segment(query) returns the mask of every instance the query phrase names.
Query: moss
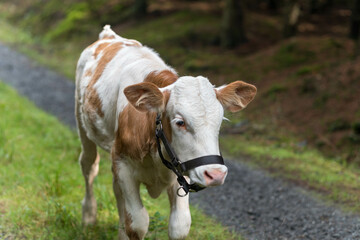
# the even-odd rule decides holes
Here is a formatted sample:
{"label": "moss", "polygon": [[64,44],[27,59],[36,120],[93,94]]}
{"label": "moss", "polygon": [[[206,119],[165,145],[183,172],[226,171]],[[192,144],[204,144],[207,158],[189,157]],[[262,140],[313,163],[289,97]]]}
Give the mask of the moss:
{"label": "moss", "polygon": [[360,122],[356,122],[354,123],[353,123],[352,127],[354,134],[359,135],[360,135]]}
{"label": "moss", "polygon": [[281,84],[274,84],[266,91],[265,96],[269,98],[270,99],[275,100],[278,95],[283,92],[287,90],[287,87]]}
{"label": "moss", "polygon": [[312,51],[299,47],[298,43],[295,41],[282,45],[276,53],[273,58],[276,63],[276,67],[279,69],[290,68],[288,67],[295,66],[301,64],[308,63],[315,58],[315,53]]}
{"label": "moss", "polygon": [[343,119],[340,118],[336,120],[328,123],[328,131],[330,132],[334,132],[339,131],[346,130],[351,128],[351,124],[347,121]]}
{"label": "moss", "polygon": [[313,94],[317,92],[318,91],[316,83],[316,79],[312,77],[308,77],[303,79],[302,80],[300,87],[300,93],[303,94]]}
{"label": "moss", "polygon": [[313,105],[316,108],[320,108],[318,109],[324,108],[324,107],[327,103],[330,98],[330,94],[326,92],[319,94],[315,99]]}
{"label": "moss", "polygon": [[301,76],[314,73],[318,71],[322,68],[320,65],[314,64],[313,65],[309,65],[303,66],[298,69],[295,74],[297,76]]}

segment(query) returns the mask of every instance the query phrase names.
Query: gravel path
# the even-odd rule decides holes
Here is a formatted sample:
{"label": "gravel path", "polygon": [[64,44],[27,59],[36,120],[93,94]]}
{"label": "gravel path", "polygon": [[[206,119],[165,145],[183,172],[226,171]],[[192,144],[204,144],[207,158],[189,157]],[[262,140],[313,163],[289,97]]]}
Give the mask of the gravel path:
{"label": "gravel path", "polygon": [[[240,233],[248,239],[308,239],[325,240],[329,239],[356,240],[360,239],[360,217],[345,214],[335,207],[326,205],[299,188],[275,178],[269,176],[261,170],[255,170],[241,163],[228,160],[229,174],[224,186],[220,187],[207,189],[201,192],[191,194],[191,203],[197,205],[208,214],[213,216],[227,226]],[[56,116],[64,123],[75,129],[74,110],[74,84],[63,77],[33,62],[26,57],[12,50],[0,43],[0,79],[17,89],[19,93],[26,96],[42,109]]]}
{"label": "gravel path", "polygon": [[15,88],[21,94],[27,97],[39,107],[56,116],[64,123],[74,128],[76,127],[74,112],[74,96],[75,88],[74,83],[68,80],[64,77],[39,65],[25,56],[14,51],[0,43],[0,79]]}

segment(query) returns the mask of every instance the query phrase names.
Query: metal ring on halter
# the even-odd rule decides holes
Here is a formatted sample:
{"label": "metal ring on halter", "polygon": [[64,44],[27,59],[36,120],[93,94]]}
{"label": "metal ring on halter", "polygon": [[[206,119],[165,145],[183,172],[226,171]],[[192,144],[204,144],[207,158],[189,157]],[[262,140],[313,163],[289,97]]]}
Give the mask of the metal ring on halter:
{"label": "metal ring on halter", "polygon": [[[181,185],[177,190],[177,195],[180,197],[184,197],[188,195],[188,191],[187,193]],[[186,194],[181,195],[180,193],[179,195],[179,191],[182,189],[185,193]]]}

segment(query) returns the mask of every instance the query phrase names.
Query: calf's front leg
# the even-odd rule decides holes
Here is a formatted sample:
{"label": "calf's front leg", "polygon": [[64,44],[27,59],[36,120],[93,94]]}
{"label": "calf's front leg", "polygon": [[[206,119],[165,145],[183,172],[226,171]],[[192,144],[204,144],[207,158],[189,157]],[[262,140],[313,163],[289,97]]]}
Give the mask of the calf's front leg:
{"label": "calf's front leg", "polygon": [[149,217],[147,212],[141,201],[139,189],[140,183],[134,179],[133,173],[133,169],[125,161],[119,160],[113,160],[113,166],[114,188],[115,195],[119,212],[120,222],[125,225],[125,233],[120,225],[119,232],[119,239],[139,240],[143,239],[148,230],[149,222]]}
{"label": "calf's front leg", "polygon": [[180,184],[176,183],[167,189],[171,209],[169,222],[168,231],[169,239],[176,240],[185,239],[189,232],[191,224],[191,216],[189,206],[189,195],[180,198],[177,194],[177,190]]}

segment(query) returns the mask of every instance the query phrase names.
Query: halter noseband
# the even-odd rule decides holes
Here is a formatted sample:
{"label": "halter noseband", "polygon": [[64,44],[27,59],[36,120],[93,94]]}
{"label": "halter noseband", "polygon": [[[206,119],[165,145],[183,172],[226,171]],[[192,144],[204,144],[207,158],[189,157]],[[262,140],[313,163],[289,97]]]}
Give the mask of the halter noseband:
{"label": "halter noseband", "polygon": [[[177,196],[183,197],[187,195],[189,191],[192,192],[197,192],[206,188],[195,183],[189,184],[186,180],[183,174],[189,170],[195,168],[199,166],[211,164],[219,164],[224,165],[224,161],[222,156],[216,155],[212,155],[204,156],[189,160],[185,162],[181,162],[177,157],[175,153],[167,139],[164,133],[161,121],[161,115],[157,113],[156,122],[156,130],[155,132],[158,152],[163,164],[169,169],[175,173],[177,177],[177,180],[180,186],[177,191]],[[160,141],[162,141],[167,153],[171,160],[169,161],[165,159],[162,153]],[[180,194],[179,192],[181,188],[186,194]]]}

